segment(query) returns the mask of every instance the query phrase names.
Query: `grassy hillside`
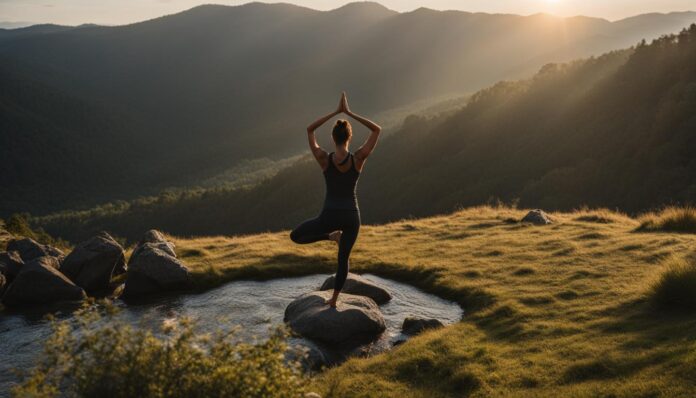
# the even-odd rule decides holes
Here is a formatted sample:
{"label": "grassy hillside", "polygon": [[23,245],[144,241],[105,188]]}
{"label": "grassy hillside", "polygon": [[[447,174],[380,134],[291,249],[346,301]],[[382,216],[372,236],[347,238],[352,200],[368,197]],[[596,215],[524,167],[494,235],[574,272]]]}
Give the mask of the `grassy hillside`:
{"label": "grassy hillside", "polygon": [[[696,235],[635,232],[640,223],[624,215],[602,210],[552,214],[555,224],[543,227],[511,223],[509,219],[520,219],[526,211],[507,208],[477,207],[429,218],[404,220],[381,226],[364,226],[352,256],[352,271],[367,272],[403,281],[462,304],[466,314],[463,322],[415,338],[388,353],[368,359],[355,359],[315,377],[313,387],[326,397],[487,397],[491,396],[660,397],[691,396],[696,386],[696,323],[691,312],[655,306],[650,299],[651,288],[671,257],[689,255],[696,242]],[[321,272],[334,272],[335,247],[328,243],[306,246],[293,245],[285,232],[235,237],[176,238],[180,255],[191,266],[199,288],[208,288],[232,279],[283,277]]]}
{"label": "grassy hillside", "polygon": [[[508,202],[518,201],[522,206],[566,210],[581,206],[618,208],[631,214],[674,203],[687,204],[696,202],[696,160],[692,155],[696,150],[696,116],[696,25],[678,35],[666,36],[650,44],[566,64],[548,64],[531,79],[514,82],[503,82],[475,94],[460,111],[431,118],[408,117],[402,128],[382,141],[366,166],[358,188],[364,221],[371,223],[386,222],[409,216],[423,217],[485,202],[493,197]],[[135,206],[107,207],[83,213],[65,213],[37,220],[49,233],[76,241],[100,229],[108,229],[121,236],[134,238],[153,225],[179,234],[231,234],[288,228],[319,210],[323,194],[323,183],[318,166],[307,157],[252,189],[220,190],[168,196]],[[360,144],[365,132],[359,131],[355,141]],[[303,142],[304,133],[299,130],[295,139]]]}
{"label": "grassy hillside", "polygon": [[[9,72],[26,73],[46,86],[97,107],[91,111],[95,118],[107,120],[114,114],[119,121],[99,130],[81,123],[82,113],[68,109],[55,118],[56,103],[37,101],[31,121],[20,126],[14,120],[25,115],[15,105],[23,99],[7,93],[3,99],[8,105],[3,111],[12,126],[1,130],[0,136],[35,135],[55,138],[54,151],[71,160],[53,169],[54,178],[42,175],[41,169],[17,165],[20,177],[4,185],[0,217],[15,211],[30,211],[35,214],[102,203],[106,191],[92,178],[73,179],[86,170],[99,169],[102,163],[88,159],[91,150],[71,144],[72,135],[90,135],[99,147],[115,140],[110,158],[122,161],[106,171],[130,177],[130,185],[113,188],[113,200],[153,193],[153,180],[165,186],[187,185],[251,159],[266,157],[273,159],[294,155],[305,146],[292,132],[302,132],[309,120],[333,105],[340,90],[347,90],[362,112],[372,115],[431,98],[472,92],[502,79],[524,76],[548,62],[569,60],[632,45],[640,40],[675,31],[696,20],[696,13],[650,14],[636,24],[630,20],[613,22],[592,18],[557,18],[546,15],[522,16],[433,11],[424,8],[400,14],[375,3],[361,2],[324,12],[286,4],[252,3],[233,7],[209,5],[136,24],[112,27],[84,26],[75,28],[43,26],[0,32],[0,59],[16,68]],[[29,162],[41,161],[36,141],[17,140],[13,148]],[[132,156],[138,149],[150,149],[146,156]],[[41,179],[51,182],[40,188],[31,184]],[[45,195],[48,190],[61,190],[60,195]]]}

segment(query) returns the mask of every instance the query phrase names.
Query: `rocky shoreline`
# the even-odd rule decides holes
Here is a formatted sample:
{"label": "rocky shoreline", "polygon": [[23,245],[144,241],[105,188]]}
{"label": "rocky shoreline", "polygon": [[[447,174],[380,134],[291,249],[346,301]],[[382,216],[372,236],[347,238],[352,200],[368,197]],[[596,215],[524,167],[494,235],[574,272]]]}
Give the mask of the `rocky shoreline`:
{"label": "rocky shoreline", "polygon": [[[0,301],[7,309],[19,309],[28,307],[47,306],[63,302],[80,302],[89,297],[114,297],[129,302],[164,293],[191,291],[193,286],[189,269],[177,256],[175,244],[157,230],[149,230],[136,245],[128,259],[123,247],[105,231],[79,244],[67,255],[57,248],[39,243],[29,238],[13,239],[8,242],[6,252],[0,253]],[[359,355],[361,346],[377,340],[387,328],[380,306],[389,302],[393,297],[387,289],[356,274],[349,273],[336,309],[325,304],[333,289],[335,278],[330,275],[317,290],[302,294],[285,308],[284,320],[293,333],[313,341]],[[407,318],[402,325],[402,335],[413,336],[426,330],[443,326],[438,319]],[[315,355],[311,368],[317,369],[329,363]],[[392,342],[394,346],[403,343],[404,339]]]}
{"label": "rocky shoreline", "polygon": [[[127,300],[158,293],[185,290],[191,287],[191,277],[188,268],[177,258],[174,244],[166,239],[159,231],[153,230],[147,232],[134,249],[127,263],[124,248],[105,231],[79,244],[67,255],[57,248],[39,243],[29,238],[13,239],[8,242],[6,252],[0,253],[0,302],[8,308],[17,308],[52,304],[60,302],[83,300],[89,296],[101,296],[110,293]],[[125,273],[125,281],[122,291],[117,288],[121,285],[112,283],[113,279]]]}

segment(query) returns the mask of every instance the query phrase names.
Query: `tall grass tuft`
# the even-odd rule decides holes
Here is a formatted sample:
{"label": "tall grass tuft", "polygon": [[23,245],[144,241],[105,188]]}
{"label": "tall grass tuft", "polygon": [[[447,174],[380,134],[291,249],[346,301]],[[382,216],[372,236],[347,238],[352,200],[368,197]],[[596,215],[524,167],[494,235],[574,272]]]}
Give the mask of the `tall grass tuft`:
{"label": "tall grass tuft", "polygon": [[141,398],[188,397],[294,398],[304,396],[304,389],[307,381],[301,372],[300,364],[286,360],[285,332],[280,329],[266,341],[259,344],[246,344],[237,342],[230,333],[213,336],[195,334],[192,322],[185,319],[162,326],[162,337],[155,336],[151,331],[134,328],[125,322],[114,318],[114,307],[107,305],[106,309],[92,305],[79,310],[74,319],[53,323],[54,331],[45,344],[45,351],[38,364],[12,392],[14,397],[97,397],[104,398],[137,397]]}
{"label": "tall grass tuft", "polygon": [[651,288],[651,297],[655,304],[661,308],[669,310],[676,309],[696,310],[696,260],[692,259],[686,259],[675,257],[670,257],[663,262],[663,268],[658,278],[653,284]]}
{"label": "tall grass tuft", "polygon": [[646,232],[653,231],[678,232],[685,233],[696,233],[696,207],[689,206],[685,207],[669,207],[662,210],[662,211],[644,214],[639,218],[640,224],[637,230]]}

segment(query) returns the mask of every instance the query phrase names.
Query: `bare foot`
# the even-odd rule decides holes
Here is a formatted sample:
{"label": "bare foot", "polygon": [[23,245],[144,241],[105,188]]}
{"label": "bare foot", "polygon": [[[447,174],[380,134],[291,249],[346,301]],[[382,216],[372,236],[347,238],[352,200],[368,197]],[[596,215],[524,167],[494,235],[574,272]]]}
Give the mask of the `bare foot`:
{"label": "bare foot", "polygon": [[342,235],[342,231],[335,231],[329,234],[329,239],[337,243],[339,243]]}
{"label": "bare foot", "polygon": [[336,298],[331,298],[324,303],[328,304],[331,308],[336,308],[337,305],[336,300],[337,302]]}

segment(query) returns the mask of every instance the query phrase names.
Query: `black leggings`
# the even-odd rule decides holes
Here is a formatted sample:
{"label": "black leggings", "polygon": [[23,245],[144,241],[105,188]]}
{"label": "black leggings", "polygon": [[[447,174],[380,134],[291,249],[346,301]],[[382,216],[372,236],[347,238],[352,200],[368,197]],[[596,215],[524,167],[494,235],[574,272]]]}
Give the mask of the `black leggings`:
{"label": "black leggings", "polygon": [[343,232],[339,243],[338,258],[338,269],[336,275],[334,289],[338,291],[342,289],[347,277],[349,266],[349,257],[353,246],[357,238],[361,223],[359,210],[354,210],[324,209],[318,217],[304,222],[291,232],[290,237],[293,242],[300,244],[307,244],[329,239],[329,233],[339,230]]}

